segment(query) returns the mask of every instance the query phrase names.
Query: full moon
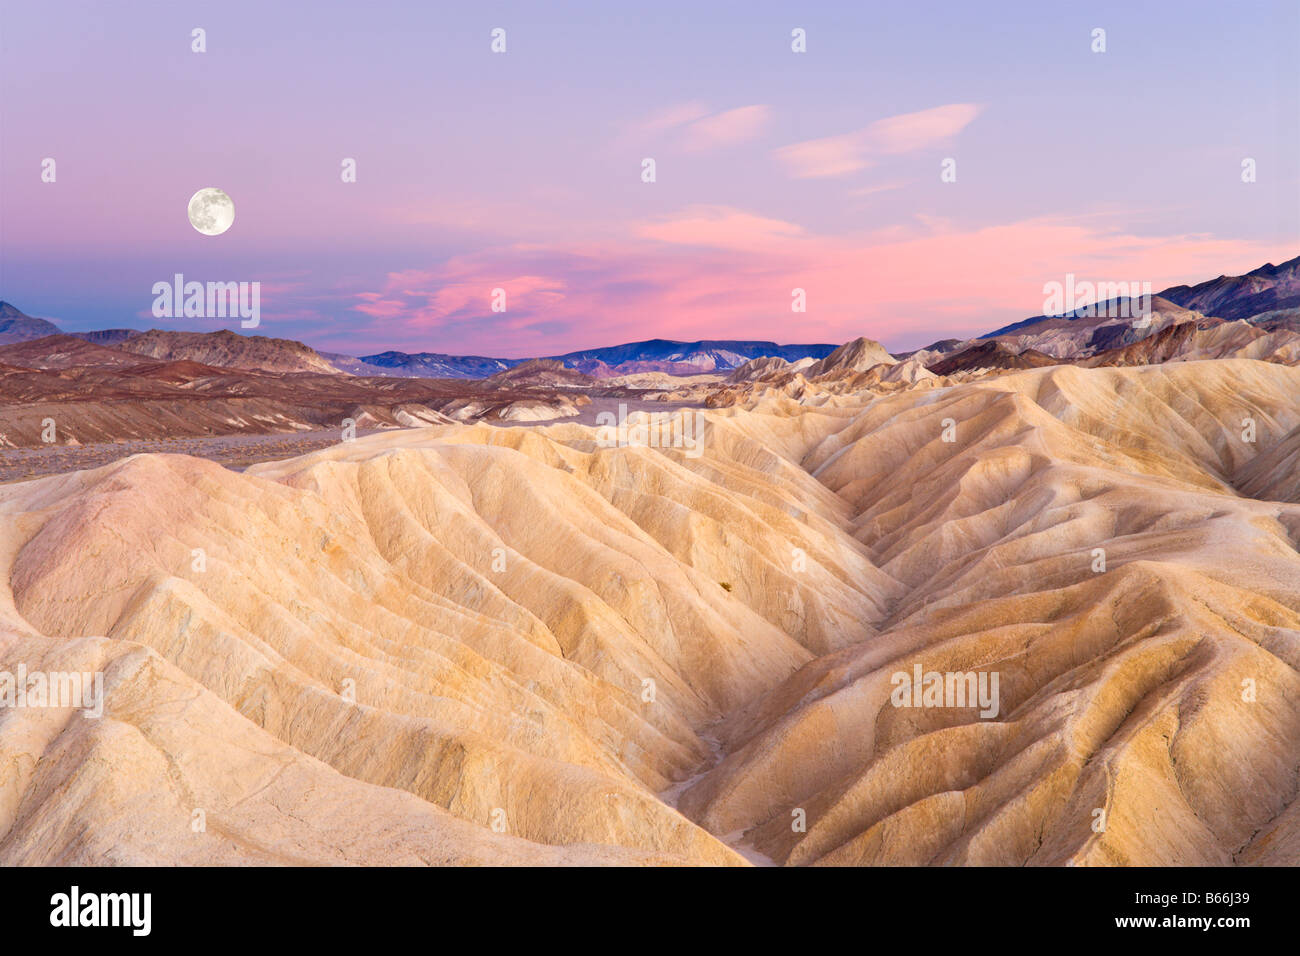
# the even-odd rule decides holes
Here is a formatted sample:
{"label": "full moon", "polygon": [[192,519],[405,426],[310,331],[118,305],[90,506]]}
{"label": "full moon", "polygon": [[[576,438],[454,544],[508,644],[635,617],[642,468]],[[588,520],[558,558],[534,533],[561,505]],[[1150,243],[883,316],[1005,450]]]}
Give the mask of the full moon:
{"label": "full moon", "polygon": [[234,204],[230,197],[221,189],[214,187],[206,187],[196,192],[188,202],[188,218],[194,229],[205,235],[212,236],[220,235],[229,229],[234,220]]}

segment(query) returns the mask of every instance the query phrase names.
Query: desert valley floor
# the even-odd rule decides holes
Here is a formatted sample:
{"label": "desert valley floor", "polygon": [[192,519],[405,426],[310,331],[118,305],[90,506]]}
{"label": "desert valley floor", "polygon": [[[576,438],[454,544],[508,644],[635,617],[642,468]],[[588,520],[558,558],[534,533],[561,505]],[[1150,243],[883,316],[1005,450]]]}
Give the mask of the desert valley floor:
{"label": "desert valley floor", "polygon": [[[818,864],[1300,864],[1300,368],[1242,358],[1120,368],[1044,367],[943,387],[826,395],[813,402],[776,393],[708,412],[703,451],[598,445],[593,427],[569,422],[533,427],[445,424],[391,431],[238,472],[189,455],[140,454],[97,468],[0,485],[0,667],[105,673],[104,718],[48,707],[0,712],[0,864],[198,863],[379,864],[513,863]],[[1001,674],[1001,712],[892,706],[890,674],[994,669]]]}

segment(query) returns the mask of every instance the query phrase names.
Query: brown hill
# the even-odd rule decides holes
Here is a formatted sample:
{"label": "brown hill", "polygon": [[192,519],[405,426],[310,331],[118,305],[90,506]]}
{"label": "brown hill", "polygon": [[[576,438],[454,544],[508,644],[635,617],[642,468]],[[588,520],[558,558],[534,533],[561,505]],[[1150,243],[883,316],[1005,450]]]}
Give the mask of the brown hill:
{"label": "brown hill", "polygon": [[[43,420],[53,417],[58,424],[58,445],[83,445],[184,437],[288,433],[340,428],[353,408],[388,409],[370,416],[378,425],[406,427],[440,421],[439,410],[455,410],[462,421],[478,418],[540,420],[577,414],[575,397],[549,388],[512,384],[485,390],[480,382],[400,378],[365,378],[333,373],[269,372],[209,365],[189,359],[159,360],[63,338],[0,348],[0,447],[43,447]],[[59,359],[64,348],[102,364],[65,366]],[[35,364],[38,359],[48,367],[19,366],[19,360]],[[11,349],[18,353],[7,362],[2,354]],[[37,357],[22,354],[27,348]]]}
{"label": "brown hill", "polygon": [[0,345],[3,345],[60,334],[61,330],[57,325],[44,319],[36,318],[27,315],[8,302],[0,301]]}
{"label": "brown hill", "polygon": [[90,365],[103,366],[126,366],[138,364],[144,360],[139,356],[117,349],[91,343],[79,337],[62,334],[58,334],[24,341],[0,347],[0,362],[22,367],[40,369],[64,369],[76,366]]}
{"label": "brown hill", "polygon": [[928,366],[929,372],[941,376],[951,375],[957,372],[990,369],[996,370],[1037,368],[1057,364],[1058,360],[1032,349],[1019,352],[1000,340],[988,340],[977,344]]}
{"label": "brown hill", "polygon": [[308,346],[297,341],[259,336],[246,336],[227,330],[206,333],[151,330],[121,342],[118,347],[125,351],[167,361],[188,360],[214,366],[276,372],[312,372],[335,375],[341,374],[338,369]]}
{"label": "brown hill", "polygon": [[568,368],[559,360],[549,359],[533,359],[482,380],[483,388],[490,389],[508,386],[589,386],[596,383],[596,379],[579,371]]}
{"label": "brown hill", "polygon": [[81,332],[72,332],[68,334],[85,340],[94,344],[112,347],[142,334],[139,330],[119,328]]}
{"label": "brown hill", "polygon": [[1082,363],[1089,366],[1119,366],[1155,364],[1164,362],[1230,358],[1248,358],[1291,364],[1300,363],[1300,333],[1284,330],[1269,332],[1245,321],[1215,322],[1207,326],[1193,321],[1167,327],[1154,335],[1123,347],[1102,352]]}

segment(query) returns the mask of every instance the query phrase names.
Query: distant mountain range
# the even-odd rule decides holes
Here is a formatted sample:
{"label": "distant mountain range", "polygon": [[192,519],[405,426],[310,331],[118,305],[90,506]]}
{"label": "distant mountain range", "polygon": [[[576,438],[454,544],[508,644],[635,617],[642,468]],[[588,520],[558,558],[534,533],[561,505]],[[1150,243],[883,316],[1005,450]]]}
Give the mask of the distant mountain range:
{"label": "distant mountain range", "polygon": [[[723,340],[688,342],[656,339],[542,357],[596,378],[606,378],[643,372],[664,372],[681,375],[730,370],[758,356],[778,356],[792,361],[803,357],[822,358],[835,349],[835,344],[781,345],[772,342]],[[321,353],[340,370],[352,374],[444,378],[487,378],[530,360],[453,355],[443,353],[387,351],[379,354],[354,357],[332,353]]]}
{"label": "distant mountain range", "polygon": [[[1208,316],[1229,320],[1244,319],[1271,311],[1300,309],[1300,256],[1276,266],[1270,263],[1241,276],[1223,276],[1192,286],[1183,285],[1171,287],[1153,295],[1153,308],[1159,310],[1160,304],[1157,300]],[[1054,316],[1039,315],[1003,327],[978,337],[982,339],[991,339],[1038,328],[1047,322],[1066,323],[1106,317],[1086,314],[1081,310]],[[1108,311],[1104,306],[1127,305],[1129,299],[1110,299],[1098,304],[1098,313]]]}
{"label": "distant mountain range", "polygon": [[1188,309],[1228,320],[1243,319],[1279,311],[1300,309],[1300,256],[1276,266],[1269,264],[1242,276],[1231,277],[1223,276],[1192,286],[1176,286],[1162,292],[1161,296]]}
{"label": "distant mountain range", "polygon": [[[241,335],[230,330],[207,333],[108,329],[67,334],[84,341],[166,360],[188,360],[216,366],[246,367],[279,372],[333,371],[360,376],[419,378],[484,379],[506,371],[531,360],[427,352],[409,353],[394,350],[360,356],[318,351],[293,340]],[[662,372],[679,375],[731,370],[757,357],[773,356],[791,360],[824,358],[838,347],[833,344],[784,345],[763,341],[709,340],[686,342],[657,339],[542,357],[597,379],[647,372]],[[55,323],[26,315],[10,304],[0,302],[0,346],[64,333]]]}
{"label": "distant mountain range", "polygon": [[[835,350],[837,344],[781,345],[766,341],[708,340],[691,342],[655,339],[635,343],[578,351],[552,357],[572,368],[602,377],[648,371],[680,371],[686,374],[731,370],[754,358],[773,355],[791,361],[807,357],[817,359],[825,357]],[[601,366],[608,368],[610,373],[600,376]]]}
{"label": "distant mountain range", "polygon": [[[946,339],[897,358],[912,358],[923,366],[963,367],[982,362],[1036,365],[1048,359],[1077,360],[1134,344],[1169,327],[1192,322],[1204,330],[1224,322],[1243,321],[1256,328],[1247,338],[1274,332],[1300,332],[1300,256],[1279,265],[1267,264],[1242,276],[1223,276],[1194,285],[1174,286],[1152,296],[1153,321],[1148,325],[1081,311],[1059,315],[1039,315],[1003,327],[971,340]],[[192,361],[212,366],[252,368],[279,373],[307,372],[382,377],[460,379],[487,379],[534,360],[392,350],[360,357],[319,351],[293,340],[241,335],[229,330],[207,333],[107,329],[68,335],[94,345],[171,361]],[[656,339],[541,357],[597,380],[650,371],[680,376],[735,370],[757,359],[770,358],[818,369],[837,347],[833,344],[781,344],[765,341],[705,340],[689,342]],[[0,302],[0,346],[63,335],[57,324],[25,314],[9,303]],[[997,348],[981,346],[982,342],[998,342]],[[1185,334],[1175,341],[1192,342]]]}
{"label": "distant mountain range", "polygon": [[351,374],[408,377],[447,378],[484,378],[522,363],[524,359],[501,359],[478,356],[461,356],[431,352],[407,353],[396,351],[388,351],[352,359],[346,356],[331,353],[328,357],[341,370]]}

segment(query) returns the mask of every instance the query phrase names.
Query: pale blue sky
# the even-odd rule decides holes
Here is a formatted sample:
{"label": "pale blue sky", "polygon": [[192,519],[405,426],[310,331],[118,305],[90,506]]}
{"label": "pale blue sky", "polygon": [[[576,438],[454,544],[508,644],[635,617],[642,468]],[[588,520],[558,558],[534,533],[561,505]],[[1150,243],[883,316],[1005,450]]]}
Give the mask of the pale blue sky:
{"label": "pale blue sky", "polygon": [[[863,333],[898,349],[989,329],[1037,312],[1042,284],[1066,274],[1170,284],[1241,271],[1300,252],[1300,15],[1294,2],[1214,3],[424,3],[77,3],[6,0],[0,11],[0,297],[76,330],[109,326],[216,328],[224,323],[149,318],[152,282],[172,277],[263,282],[263,331],[354,354],[386,348],[526,356],[653,337],[838,341]],[[236,225],[223,237],[199,237],[183,215],[189,194],[215,184],[236,200]],[[820,176],[796,161],[800,148],[851,156],[858,167]],[[807,287],[809,312],[791,315],[790,288]],[[507,314],[489,312],[492,287],[511,291]],[[358,159],[358,183],[340,182],[341,158]],[[489,30],[506,28],[508,53],[491,54]],[[958,182],[940,183],[939,162],[957,158]],[[57,158],[58,182],[39,182],[43,157]],[[791,28],[807,30],[808,53],[790,52]],[[1241,158],[1257,160],[1258,183],[1240,182]],[[207,30],[207,53],[190,52],[190,29]],[[1092,28],[1107,30],[1107,53],[1090,52]],[[640,161],[656,159],[657,182],[640,182]],[[881,133],[901,117],[906,143]]]}

